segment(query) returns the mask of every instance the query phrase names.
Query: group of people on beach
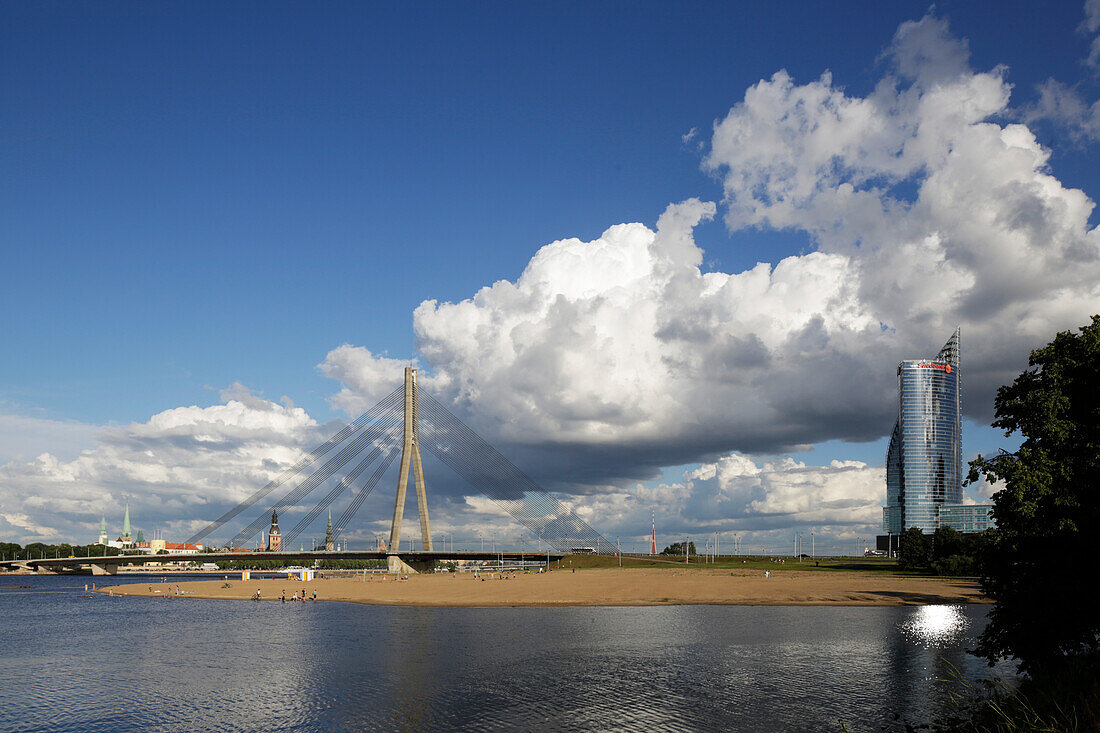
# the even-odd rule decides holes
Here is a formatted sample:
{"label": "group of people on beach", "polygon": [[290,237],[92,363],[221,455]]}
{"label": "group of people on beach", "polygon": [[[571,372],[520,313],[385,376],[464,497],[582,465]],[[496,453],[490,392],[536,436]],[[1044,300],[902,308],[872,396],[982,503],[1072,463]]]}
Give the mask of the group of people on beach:
{"label": "group of people on beach", "polygon": [[474,580],[480,580],[483,582],[487,580],[501,580],[514,579],[516,576],[514,572],[510,575],[504,572],[494,573],[489,573],[487,578],[480,571],[476,570],[474,572]]}
{"label": "group of people on beach", "polygon": [[[186,591],[182,590],[179,585],[176,585],[174,590],[170,585],[161,597],[168,598],[174,595],[180,596],[185,595]],[[148,585],[148,591],[150,594],[163,592],[159,589],[154,589],[153,585]]]}
{"label": "group of people on beach", "polygon": [[[300,598],[299,595],[299,591],[295,591],[292,595],[290,599],[292,602],[312,600],[315,603],[317,599],[317,591],[313,589],[312,598],[308,598],[306,591],[304,588],[300,592]],[[285,589],[282,589],[281,602],[286,604],[287,600]],[[256,595],[258,599],[260,593],[259,588]]]}
{"label": "group of people on beach", "polygon": [[[398,576],[393,579],[396,581],[409,581],[409,574],[398,575]],[[379,582],[383,582],[389,579],[386,574],[381,574],[379,577]],[[374,582],[374,575],[369,575],[371,576],[366,576],[366,582]]]}

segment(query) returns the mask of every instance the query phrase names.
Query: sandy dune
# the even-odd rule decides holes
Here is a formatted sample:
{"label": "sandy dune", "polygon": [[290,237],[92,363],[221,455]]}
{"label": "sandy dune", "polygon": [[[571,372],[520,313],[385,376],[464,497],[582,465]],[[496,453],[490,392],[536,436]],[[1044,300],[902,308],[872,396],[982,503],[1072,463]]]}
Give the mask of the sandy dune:
{"label": "sandy dune", "polygon": [[371,576],[366,580],[351,578],[318,579],[308,582],[282,579],[240,581],[240,575],[229,576],[230,588],[223,588],[224,581],[196,581],[167,584],[153,579],[146,583],[101,588],[117,595],[164,596],[166,591],[183,590],[182,598],[249,599],[259,588],[263,600],[279,600],[284,590],[288,599],[304,588],[308,596],[316,590],[318,600],[333,600],[385,605],[433,606],[604,606],[691,604],[771,605],[864,605],[881,606],[987,602],[973,580],[899,577],[877,573],[781,571],[766,579],[760,570],[587,569],[576,572],[557,570],[548,574],[518,574],[501,581],[499,573],[476,580],[471,574],[411,575],[408,580]]}

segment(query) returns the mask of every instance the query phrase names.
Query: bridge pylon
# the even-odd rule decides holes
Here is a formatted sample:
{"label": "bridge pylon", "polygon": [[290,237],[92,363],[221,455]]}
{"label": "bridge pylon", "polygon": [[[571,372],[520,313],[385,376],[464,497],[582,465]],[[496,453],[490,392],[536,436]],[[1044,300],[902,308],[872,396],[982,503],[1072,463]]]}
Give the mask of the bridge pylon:
{"label": "bridge pylon", "polygon": [[389,548],[393,554],[388,555],[388,569],[390,573],[416,572],[427,568],[416,567],[422,563],[408,564],[399,556],[403,517],[409,473],[411,467],[416,490],[419,520],[423,551],[433,550],[424,476],[418,438],[416,369],[406,366],[404,374],[404,422],[402,454],[391,529]]}

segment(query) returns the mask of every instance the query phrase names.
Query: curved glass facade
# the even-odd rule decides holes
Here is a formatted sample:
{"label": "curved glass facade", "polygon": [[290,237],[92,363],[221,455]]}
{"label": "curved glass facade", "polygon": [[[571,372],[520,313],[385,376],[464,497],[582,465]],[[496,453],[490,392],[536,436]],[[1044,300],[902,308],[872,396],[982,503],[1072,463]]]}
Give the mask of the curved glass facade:
{"label": "curved glass facade", "polygon": [[959,365],[959,331],[957,330],[935,359],[904,361],[898,365],[898,418],[892,434],[887,457],[887,505],[884,510],[884,528],[891,533],[899,533],[910,527],[918,527],[930,534],[940,525],[939,512],[944,505],[956,505],[962,503],[961,426],[961,398]]}

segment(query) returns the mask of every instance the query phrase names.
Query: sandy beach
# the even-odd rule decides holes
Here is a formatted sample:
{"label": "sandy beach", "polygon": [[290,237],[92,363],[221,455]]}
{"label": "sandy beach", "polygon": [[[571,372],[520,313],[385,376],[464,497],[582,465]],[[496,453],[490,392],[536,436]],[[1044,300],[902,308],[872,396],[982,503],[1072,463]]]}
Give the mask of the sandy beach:
{"label": "sandy beach", "polygon": [[172,600],[192,598],[249,599],[259,590],[264,601],[280,601],[284,591],[288,600],[296,592],[317,593],[317,600],[410,606],[623,606],[687,604],[884,606],[986,602],[974,580],[906,577],[875,573],[782,571],[765,578],[762,570],[587,569],[575,572],[565,569],[541,574],[516,574],[500,580],[500,573],[487,574],[476,580],[472,574],[411,575],[407,580],[396,580],[394,576],[370,576],[366,579],[340,577],[306,582],[284,579],[240,581],[240,575],[229,576],[229,589],[223,580],[165,583],[155,582],[102,587],[100,591],[122,595],[163,597],[171,590]]}

